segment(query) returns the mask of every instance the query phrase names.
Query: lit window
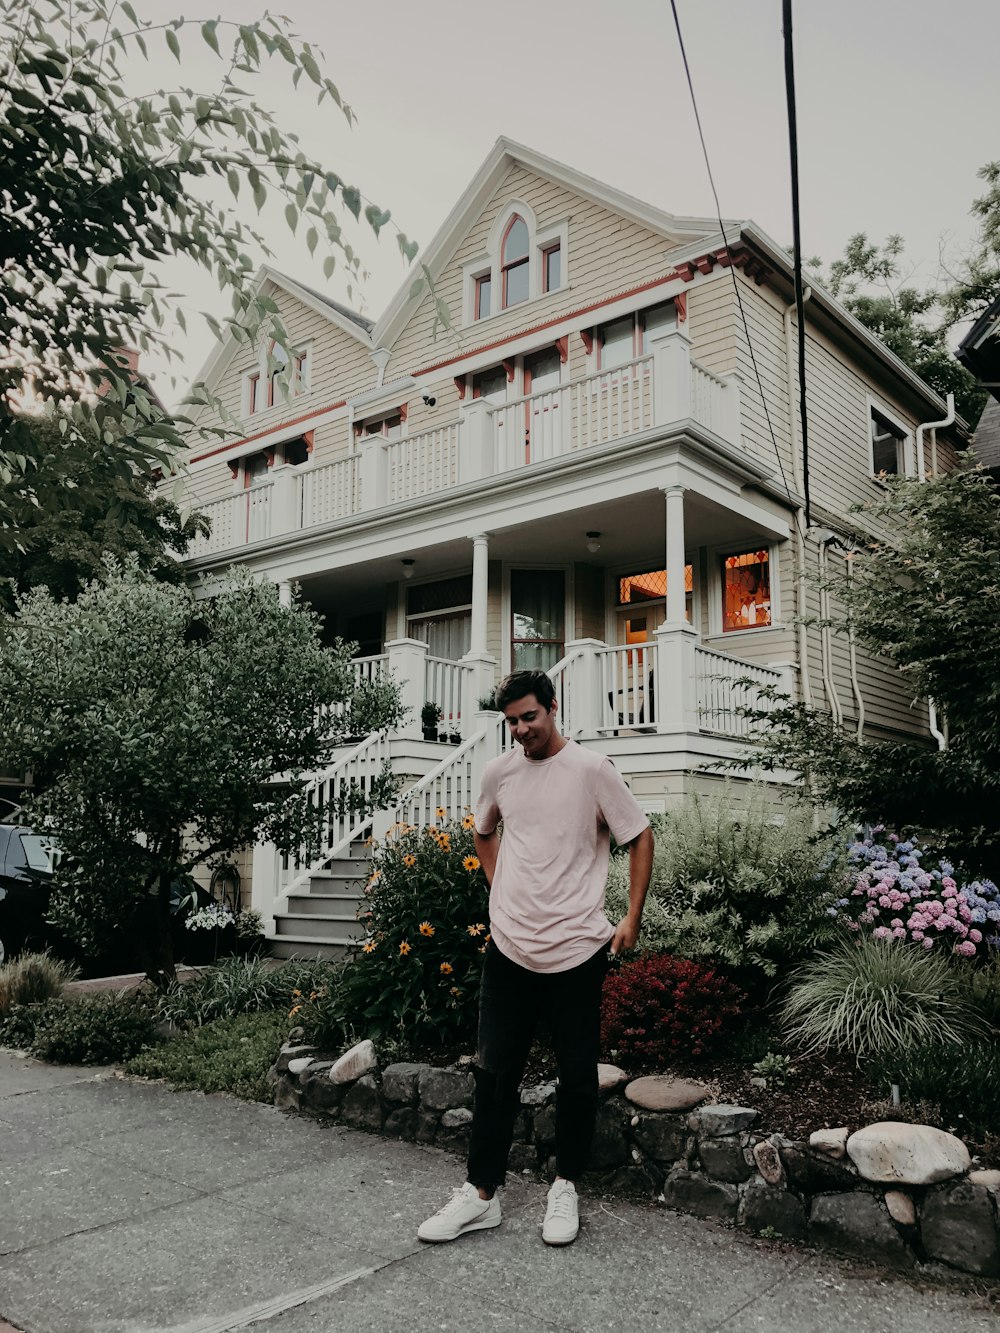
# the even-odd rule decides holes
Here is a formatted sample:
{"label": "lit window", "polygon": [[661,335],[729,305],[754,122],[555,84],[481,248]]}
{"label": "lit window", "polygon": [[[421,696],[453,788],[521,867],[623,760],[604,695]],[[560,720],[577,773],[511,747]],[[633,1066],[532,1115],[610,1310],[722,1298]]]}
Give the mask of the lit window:
{"label": "lit window", "polygon": [[[667,573],[664,568],[620,577],[618,581],[619,585],[618,602],[621,607],[654,601],[665,601],[667,588]],[[685,593],[685,613],[687,621],[691,620],[693,593],[693,565],[687,562],[684,573]]]}
{"label": "lit window", "polygon": [[508,226],[501,249],[502,308],[506,309],[527,299],[529,295],[529,235],[527,225],[520,216],[515,215]]}
{"label": "lit window", "polygon": [[771,624],[771,596],[769,566],[769,553],[766,549],[725,556],[722,561],[722,627],[724,632],[767,626]]}
{"label": "lit window", "polygon": [[904,449],[907,433],[873,408],[870,413],[871,459],[871,469],[873,474],[900,475],[904,470]]}
{"label": "lit window", "polygon": [[491,294],[492,282],[491,275],[487,273],[474,279],[474,319],[479,320],[489,317],[491,310]]}
{"label": "lit window", "polygon": [[558,289],[561,284],[561,249],[559,243],[546,248],[542,252],[542,292],[546,293]]}

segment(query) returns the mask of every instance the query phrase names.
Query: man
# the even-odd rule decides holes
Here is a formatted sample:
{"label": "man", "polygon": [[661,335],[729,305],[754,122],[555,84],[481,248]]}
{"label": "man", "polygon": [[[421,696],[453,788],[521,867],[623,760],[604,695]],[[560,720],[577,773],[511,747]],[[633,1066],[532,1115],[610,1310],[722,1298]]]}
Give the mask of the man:
{"label": "man", "polygon": [[[600,1003],[608,956],[635,946],[652,865],[653,839],[647,820],[611,762],[562,737],[556,726],[557,704],[551,679],[542,671],[517,671],[502,680],[495,697],[517,746],[487,765],[475,816],[475,847],[489,883],[491,935],[484,962],[473,1118],[466,1184],[417,1230],[420,1240],[442,1242],[502,1222],[496,1190],[504,1181],[525,1064],[539,1017],[549,1024],[559,1073],[556,1107],[556,1177],[548,1196],[542,1239],[549,1245],[571,1244],[580,1229],[575,1181],[585,1167],[597,1115]],[[630,897],[627,915],[613,928],[603,911],[611,834],[630,849]]]}

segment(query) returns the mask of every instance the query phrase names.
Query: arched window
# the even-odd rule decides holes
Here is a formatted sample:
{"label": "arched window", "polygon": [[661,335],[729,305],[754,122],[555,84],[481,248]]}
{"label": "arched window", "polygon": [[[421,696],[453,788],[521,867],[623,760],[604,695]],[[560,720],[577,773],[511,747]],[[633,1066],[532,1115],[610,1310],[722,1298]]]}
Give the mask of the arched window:
{"label": "arched window", "polygon": [[511,219],[506,230],[501,248],[502,308],[507,308],[529,298],[529,235],[528,228],[523,218],[516,214]]}
{"label": "arched window", "polygon": [[273,406],[278,400],[277,390],[279,378],[285,370],[289,359],[288,351],[277,341],[273,341],[270,348],[269,355],[270,372],[269,377],[268,406]]}

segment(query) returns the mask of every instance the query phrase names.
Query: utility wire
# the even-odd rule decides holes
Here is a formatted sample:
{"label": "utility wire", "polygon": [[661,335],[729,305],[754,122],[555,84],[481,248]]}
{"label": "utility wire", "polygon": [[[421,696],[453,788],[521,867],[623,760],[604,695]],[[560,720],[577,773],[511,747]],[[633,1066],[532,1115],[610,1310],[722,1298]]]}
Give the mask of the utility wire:
{"label": "utility wire", "polygon": [[717,219],[724,246],[730,261],[729,268],[761,400],[783,484],[790,503],[792,498],[767,404],[733,262],[732,253],[722,220],[721,209],[712,171],[678,15],[676,0],[670,0],[676,31],[708,177],[715,203]]}
{"label": "utility wire", "polygon": [[792,0],[783,0],[784,61],[789,138],[793,237],[793,271],[797,326],[799,401],[805,528],[811,527],[808,440],[808,425],[806,395],[806,350],[800,214],[797,129],[792,30]]}

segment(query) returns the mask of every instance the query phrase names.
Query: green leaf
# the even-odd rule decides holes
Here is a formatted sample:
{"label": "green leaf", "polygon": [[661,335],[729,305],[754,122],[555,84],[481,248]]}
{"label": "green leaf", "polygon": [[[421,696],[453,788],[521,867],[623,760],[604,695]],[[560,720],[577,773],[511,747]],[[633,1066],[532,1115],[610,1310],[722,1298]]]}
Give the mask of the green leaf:
{"label": "green leaf", "polygon": [[201,30],[203,38],[216,55],[221,55],[216,31],[218,20],[209,20],[202,24]]}
{"label": "green leaf", "polygon": [[284,213],[286,221],[291,231],[295,234],[300,217],[300,213],[297,207],[292,203],[288,203],[285,208]]}
{"label": "green leaf", "polygon": [[390,219],[390,214],[389,210],[381,211],[376,205],[372,204],[366,207],[365,212],[365,216],[376,236],[378,236],[382,228]]}
{"label": "green leaf", "polygon": [[424,277],[417,277],[412,283],[409,292],[409,299],[412,300],[420,296],[424,290],[426,285]]}
{"label": "green leaf", "polygon": [[165,34],[166,44],[179,63],[181,58],[180,49],[180,44],[176,32],[172,27],[167,27]]}
{"label": "green leaf", "polygon": [[318,242],[318,233],[315,227],[308,227],[306,235],[306,242],[310,255],[315,252]]}
{"label": "green leaf", "polygon": [[352,186],[345,186],[342,191],[342,196],[344,204],[356,219],[360,217],[361,203],[361,196],[359,190]]}
{"label": "green leaf", "polygon": [[323,270],[324,276],[328,279],[331,277],[335,269],[335,261],[334,257],[329,255],[324,258],[323,265]]}

